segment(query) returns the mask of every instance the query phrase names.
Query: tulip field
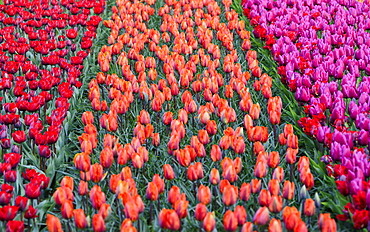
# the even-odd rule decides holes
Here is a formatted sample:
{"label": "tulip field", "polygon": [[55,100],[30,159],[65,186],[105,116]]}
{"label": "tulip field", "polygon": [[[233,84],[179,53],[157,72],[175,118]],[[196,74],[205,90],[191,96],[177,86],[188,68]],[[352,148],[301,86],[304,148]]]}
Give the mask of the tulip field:
{"label": "tulip field", "polygon": [[270,232],[295,231],[368,231],[370,227],[370,116],[370,57],[370,2],[352,0],[58,0],[0,0],[0,232],[155,231],[266,231]]}

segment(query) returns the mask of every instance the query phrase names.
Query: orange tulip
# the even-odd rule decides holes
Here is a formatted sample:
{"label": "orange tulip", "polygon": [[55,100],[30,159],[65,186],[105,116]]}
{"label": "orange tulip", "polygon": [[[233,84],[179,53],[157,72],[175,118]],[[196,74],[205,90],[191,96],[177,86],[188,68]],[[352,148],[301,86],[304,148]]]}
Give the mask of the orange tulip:
{"label": "orange tulip", "polygon": [[175,211],[176,211],[177,214],[180,219],[185,218],[187,215],[187,211],[189,203],[190,202],[183,199],[178,199],[180,200],[177,200],[173,206]]}
{"label": "orange tulip", "polygon": [[212,197],[210,188],[206,186],[202,185],[200,185],[198,189],[197,196],[199,202],[204,204],[206,205],[210,203],[211,201],[211,197]]}
{"label": "orange tulip", "polygon": [[62,215],[63,218],[68,219],[72,218],[73,209],[74,209],[72,201],[68,200],[62,203],[61,211]]}
{"label": "orange tulip", "polygon": [[127,201],[124,205],[124,209],[125,217],[131,219],[129,220],[136,221],[139,217],[139,209],[135,202],[131,201]]}
{"label": "orange tulip", "polygon": [[86,195],[88,192],[88,183],[84,181],[81,180],[78,187],[78,194],[82,196]]}
{"label": "orange tulip", "polygon": [[310,198],[306,199],[305,201],[303,209],[304,207],[304,214],[307,216],[313,216],[315,213],[316,209],[314,200]]}
{"label": "orange tulip", "polygon": [[214,168],[213,168],[210,173],[209,178],[209,182],[214,185],[217,185],[220,181],[220,175],[218,169]]}
{"label": "orange tulip", "polygon": [[113,163],[114,160],[113,151],[110,147],[106,147],[101,151],[100,156],[100,164],[106,169],[111,167]]}
{"label": "orange tulip", "polygon": [[271,199],[271,195],[269,191],[265,189],[262,189],[260,192],[259,196],[258,197],[258,201],[260,206],[268,206]]}
{"label": "orange tulip", "polygon": [[234,140],[233,144],[233,148],[236,154],[241,154],[245,152],[245,145],[244,138],[242,137],[238,137],[238,138]]}
{"label": "orange tulip", "polygon": [[155,183],[153,182],[149,182],[146,190],[146,198],[152,201],[156,201],[158,198],[159,194],[158,189]]}
{"label": "orange tulip", "polygon": [[307,172],[305,173],[301,173],[301,177],[300,177],[302,182],[306,187],[309,191],[314,185],[314,178],[311,172]]}
{"label": "orange tulip", "polygon": [[69,176],[65,176],[65,178],[64,176],[60,184],[61,187],[66,187],[70,189],[72,190],[70,191],[73,191],[74,185],[73,178]]}
{"label": "orange tulip", "polygon": [[286,181],[284,183],[283,192],[283,196],[284,198],[289,200],[293,199],[294,196],[295,186],[294,182]]}
{"label": "orange tulip", "polygon": [[195,219],[199,221],[203,221],[203,220],[205,217],[207,213],[207,209],[205,204],[201,203],[199,203],[196,205],[195,212]]}
{"label": "orange tulip", "polygon": [[163,166],[163,170],[165,179],[170,180],[174,179],[175,178],[175,174],[173,168],[172,170],[172,166],[169,164],[164,164]]}
{"label": "orange tulip", "polygon": [[287,140],[287,145],[289,148],[296,149],[298,148],[298,136],[293,134],[288,134],[287,138],[286,136]]}
{"label": "orange tulip", "polygon": [[102,192],[100,187],[97,185],[95,185],[91,190],[89,196],[90,196],[90,200],[94,209],[98,210],[105,202],[106,204],[106,198],[104,192]]}
{"label": "orange tulip", "polygon": [[282,169],[279,165],[278,167],[276,167],[273,173],[272,178],[278,180],[279,182],[283,182],[282,181],[284,178],[284,172],[283,167]]}
{"label": "orange tulip", "polygon": [[282,229],[281,221],[277,219],[273,218],[270,222],[269,224],[268,231],[269,232],[280,232],[284,231]]}
{"label": "orange tulip", "polygon": [[94,122],[94,117],[92,112],[91,111],[87,111],[83,113],[82,116],[82,121],[84,125],[91,124],[95,123]]}
{"label": "orange tulip", "polygon": [[60,221],[57,217],[50,214],[47,214],[46,223],[47,227],[49,232],[63,232],[62,226]]}
{"label": "orange tulip", "polygon": [[261,110],[259,103],[255,104],[253,104],[250,109],[249,112],[249,114],[253,120],[257,120],[259,118]]}
{"label": "orange tulip", "polygon": [[234,167],[237,174],[239,174],[241,172],[242,168],[242,161],[240,157],[236,157],[234,161],[233,162]]}
{"label": "orange tulip", "polygon": [[82,152],[75,155],[74,160],[74,164],[77,169],[81,171],[86,172],[90,170],[90,168],[91,164],[90,157],[87,153]]}
{"label": "orange tulip", "polygon": [[120,175],[121,175],[121,179],[123,180],[127,180],[132,178],[132,174],[131,169],[129,166],[125,166],[127,167],[122,168]]}
{"label": "orange tulip", "polygon": [[277,213],[278,213],[282,210],[283,204],[283,200],[281,196],[277,196],[275,195],[271,197],[268,207],[269,207],[270,212]]}
{"label": "orange tulip", "polygon": [[286,152],[286,159],[287,163],[292,164],[294,164],[296,161],[296,157],[298,153],[298,149],[294,149],[289,147]]}
{"label": "orange tulip", "polygon": [[95,165],[91,165],[90,170],[90,174],[91,180],[95,183],[97,183],[101,181],[103,177],[103,166],[97,163],[93,164]]}
{"label": "orange tulip", "polygon": [[172,186],[168,193],[168,197],[167,199],[169,203],[173,205],[180,197],[180,188],[176,186]]}
{"label": "orange tulip", "polygon": [[209,232],[213,231],[216,225],[216,221],[214,217],[214,214],[212,212],[208,212],[205,216],[203,220],[203,229],[208,232]]}
{"label": "orange tulip", "polygon": [[259,179],[252,179],[251,182],[251,191],[252,193],[256,193],[260,192],[261,188],[261,180]]}
{"label": "orange tulip", "polygon": [[232,164],[226,166],[223,171],[222,175],[224,179],[226,179],[230,182],[232,183],[236,181],[237,181],[238,177],[238,175],[237,174],[233,163],[230,163]]}
{"label": "orange tulip", "polygon": [[150,117],[149,113],[145,110],[141,110],[138,118],[138,122],[140,122],[142,124],[149,124],[150,122]]}
{"label": "orange tulip", "polygon": [[178,117],[179,121],[185,124],[188,122],[188,114],[184,109],[180,109],[178,113]]}
{"label": "orange tulip", "polygon": [[100,214],[96,214],[95,215],[94,214],[92,218],[92,222],[93,230],[96,232],[104,232],[106,230],[106,226],[103,218]]}
{"label": "orange tulip", "polygon": [[253,230],[253,224],[251,222],[248,222],[244,223],[240,231],[241,232],[252,232]]}
{"label": "orange tulip", "polygon": [[248,201],[250,197],[251,191],[251,187],[249,183],[243,183],[240,189],[240,194],[239,192],[240,198],[240,199],[244,201]]}
{"label": "orange tulip", "polygon": [[179,230],[181,223],[179,218],[177,214],[174,210],[170,209],[162,209],[159,214],[158,218],[159,222],[159,225],[164,229],[175,230]]}
{"label": "orange tulip", "polygon": [[253,223],[257,225],[263,225],[267,224],[270,219],[269,211],[267,207],[260,207],[256,212],[253,218]]}
{"label": "orange tulip", "polygon": [[287,138],[289,134],[293,134],[294,132],[293,126],[290,124],[285,124],[284,129],[284,137]]}
{"label": "orange tulip", "polygon": [[321,229],[322,232],[333,232],[337,231],[336,224],[335,220],[330,218],[330,214],[328,213],[323,213],[325,214],[320,214],[318,220],[318,228]]}
{"label": "orange tulip", "polygon": [[165,185],[164,180],[160,178],[159,174],[155,174],[152,179],[153,183],[154,182],[158,189],[159,194],[162,194],[164,191]]}
{"label": "orange tulip", "polygon": [[213,120],[209,120],[206,124],[206,130],[209,135],[215,135],[217,132],[217,125],[215,121]]}
{"label": "orange tulip", "polygon": [[269,153],[268,161],[267,163],[270,168],[276,168],[280,162],[280,157],[278,152],[274,151],[273,151]]}
{"label": "orange tulip", "polygon": [[295,226],[301,221],[300,214],[300,212],[293,206],[294,207],[290,207],[286,206],[283,211],[283,220],[285,224],[286,229],[289,230],[294,230]]}
{"label": "orange tulip", "polygon": [[273,195],[278,195],[280,190],[279,181],[275,179],[271,179],[268,184],[268,188],[272,196]]}
{"label": "orange tulip", "polygon": [[238,222],[238,225],[241,226],[246,222],[247,217],[247,213],[244,207],[240,205],[237,205],[234,210],[234,213],[237,218]]}
{"label": "orange tulip", "polygon": [[236,186],[230,185],[226,185],[228,186],[225,186],[222,192],[222,200],[225,205],[228,206],[234,205],[236,203],[238,196],[238,190]]}
{"label": "orange tulip", "polygon": [[224,229],[227,231],[235,231],[237,229],[238,225],[238,220],[235,214],[235,213],[230,210],[229,210],[224,214],[223,221]]}
{"label": "orange tulip", "polygon": [[111,209],[110,205],[105,203],[103,204],[102,204],[98,212],[101,216],[102,214],[102,216],[104,220],[108,217],[109,217],[110,214],[112,210]]}
{"label": "orange tulip", "polygon": [[86,228],[88,224],[87,221],[85,213],[82,209],[77,209],[73,210],[73,218],[74,216],[75,225],[78,229],[82,229]]}
{"label": "orange tulip", "polygon": [[210,155],[213,162],[219,161],[222,157],[222,152],[220,148],[217,144],[213,144],[211,148],[211,150]]}
{"label": "orange tulip", "polygon": [[268,171],[267,166],[268,168],[267,164],[262,161],[258,161],[256,165],[255,166],[254,170],[254,174],[257,178],[261,178],[265,177]]}

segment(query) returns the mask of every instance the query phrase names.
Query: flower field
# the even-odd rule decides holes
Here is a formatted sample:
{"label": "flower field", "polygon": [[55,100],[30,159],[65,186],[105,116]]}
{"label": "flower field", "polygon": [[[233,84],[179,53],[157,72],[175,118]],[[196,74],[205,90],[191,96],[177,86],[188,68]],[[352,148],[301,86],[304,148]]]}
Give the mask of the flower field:
{"label": "flower field", "polygon": [[0,163],[0,228],[4,231],[266,231],[343,231],[368,230],[370,205],[369,173],[369,99],[367,54],[368,4],[355,1],[185,0],[67,0],[5,0],[0,7],[0,100],[1,104],[0,125],[1,158]]}

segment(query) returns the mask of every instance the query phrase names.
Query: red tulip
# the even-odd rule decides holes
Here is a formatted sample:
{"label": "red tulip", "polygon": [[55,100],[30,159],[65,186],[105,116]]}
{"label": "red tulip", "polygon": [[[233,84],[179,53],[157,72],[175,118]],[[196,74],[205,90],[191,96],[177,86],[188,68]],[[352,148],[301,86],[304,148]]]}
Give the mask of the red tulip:
{"label": "red tulip", "polygon": [[199,203],[196,205],[195,212],[195,216],[196,220],[200,221],[204,221],[203,220],[207,213],[207,209],[205,204],[201,203]]}

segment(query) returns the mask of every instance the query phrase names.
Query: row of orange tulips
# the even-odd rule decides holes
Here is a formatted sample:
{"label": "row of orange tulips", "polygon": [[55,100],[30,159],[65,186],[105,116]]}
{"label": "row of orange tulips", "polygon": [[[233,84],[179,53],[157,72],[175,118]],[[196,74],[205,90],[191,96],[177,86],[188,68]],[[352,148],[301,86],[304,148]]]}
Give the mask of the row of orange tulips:
{"label": "row of orange tulips", "polygon": [[[55,231],[91,228],[95,231],[104,231],[120,227],[120,231],[155,230],[163,229],[176,230],[189,230],[199,227],[206,231],[212,231],[216,228],[231,231],[237,230],[248,231],[267,229],[271,231],[308,231],[309,227],[318,228],[322,231],[336,231],[336,224],[329,214],[319,214],[320,201],[317,194],[314,201],[311,197],[314,181],[308,158],[299,154],[298,139],[291,124],[280,124],[283,105],[279,96],[272,96],[272,78],[262,71],[258,64],[257,53],[250,49],[249,33],[235,11],[230,9],[231,1],[176,1],[168,0],[159,8],[153,8],[157,1],[149,0],[144,2],[121,0],[113,7],[111,19],[104,21],[104,25],[111,29],[107,45],[102,47],[98,59],[101,70],[89,84],[88,96],[93,110],[83,113],[84,133],[79,138],[82,152],[75,155],[74,164],[80,175],[79,180],[65,176],[53,197],[58,206],[56,216],[49,214],[47,224],[49,231]],[[162,22],[154,30],[152,22],[157,16]],[[244,59],[248,64],[248,69],[243,71]],[[86,219],[92,217],[91,226]],[[58,214],[65,218],[59,221]]]}

